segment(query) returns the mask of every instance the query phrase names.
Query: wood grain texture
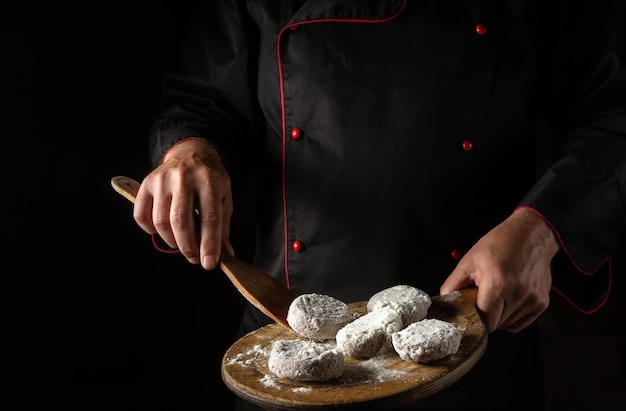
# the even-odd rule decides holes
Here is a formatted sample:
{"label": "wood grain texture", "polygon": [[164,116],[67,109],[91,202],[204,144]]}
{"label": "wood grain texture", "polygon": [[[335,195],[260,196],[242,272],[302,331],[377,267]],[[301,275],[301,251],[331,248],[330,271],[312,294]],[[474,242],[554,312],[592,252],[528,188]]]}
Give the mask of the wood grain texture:
{"label": "wood grain texture", "polygon": [[[461,330],[463,337],[458,353],[425,365],[402,360],[395,352],[364,361],[345,358],[344,375],[338,379],[322,383],[316,382],[301,382],[279,378],[269,371],[267,362],[272,343],[281,339],[300,339],[295,333],[275,323],[257,330],[241,338],[227,350],[222,359],[222,378],[226,386],[238,396],[267,410],[306,410],[337,409],[380,410],[406,404],[441,391],[465,375],[478,361],[486,349],[488,335],[476,309],[476,287],[446,296],[435,296],[427,318],[437,318],[451,322]],[[366,302],[349,303],[350,309],[355,312],[366,313]]]}
{"label": "wood grain texture", "polygon": [[287,320],[287,314],[290,306],[295,296],[286,286],[268,274],[236,258],[223,252],[220,259],[220,267],[242,295],[259,310],[285,328],[291,330]]}

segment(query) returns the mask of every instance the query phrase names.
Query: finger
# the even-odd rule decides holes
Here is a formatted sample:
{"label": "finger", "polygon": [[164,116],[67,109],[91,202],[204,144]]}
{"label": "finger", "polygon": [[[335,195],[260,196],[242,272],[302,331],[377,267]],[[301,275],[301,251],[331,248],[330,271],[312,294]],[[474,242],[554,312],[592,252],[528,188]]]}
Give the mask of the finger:
{"label": "finger", "polygon": [[505,307],[504,299],[499,295],[493,292],[493,287],[488,285],[484,285],[478,288],[477,297],[477,308],[489,333],[495,331],[500,323]]}
{"label": "finger", "polygon": [[454,291],[466,288],[475,284],[470,271],[466,269],[459,264],[452,272],[443,283],[440,288],[440,294],[444,295]]}
{"label": "finger", "polygon": [[223,202],[223,216],[224,216],[222,224],[222,244],[221,249],[226,252],[230,255],[235,256],[234,248],[230,242],[230,220],[233,213],[233,209],[232,196],[227,195]]}
{"label": "finger", "polygon": [[153,201],[152,195],[145,189],[142,189],[141,185],[133,205],[133,217],[139,227],[149,234],[155,234],[157,231],[153,223],[152,215]]}
{"label": "finger", "polygon": [[154,205],[152,209],[152,221],[159,236],[167,245],[173,249],[177,249],[178,247],[171,225],[170,218],[171,205],[170,201],[171,197],[162,195],[154,200]]}
{"label": "finger", "polygon": [[516,305],[509,314],[506,309],[500,321],[499,329],[504,329],[511,332],[518,332],[529,325],[534,321],[547,309],[548,305],[547,303],[543,303],[538,300],[525,300],[526,302]]}
{"label": "finger", "polygon": [[159,236],[167,245],[173,249],[178,249],[170,223],[170,205],[169,201],[164,201],[163,197],[159,197],[161,198],[155,202],[152,210],[152,214],[151,218],[156,231]]}
{"label": "finger", "polygon": [[200,260],[196,226],[196,218],[194,209],[193,196],[192,191],[188,191],[175,193],[172,198],[169,216],[169,221],[171,228],[171,235],[173,235],[175,243],[182,254],[186,257],[188,261],[194,264],[198,264]]}
{"label": "finger", "polygon": [[199,215],[200,243],[200,257],[203,268],[210,270],[214,269],[217,265],[221,253],[223,230],[223,209],[221,196],[211,188],[208,188],[204,191],[200,192],[200,206],[198,211]]}
{"label": "finger", "polygon": [[502,329],[512,333],[517,333],[521,331],[529,326],[540,316],[541,312],[537,312],[535,313],[527,314],[521,317],[514,320],[507,319],[502,325],[497,328]]}
{"label": "finger", "polygon": [[504,310],[500,318],[499,323],[497,326],[497,329],[505,329],[511,327],[523,318],[525,318],[532,314],[529,308],[523,305],[515,304],[515,307],[509,306]]}

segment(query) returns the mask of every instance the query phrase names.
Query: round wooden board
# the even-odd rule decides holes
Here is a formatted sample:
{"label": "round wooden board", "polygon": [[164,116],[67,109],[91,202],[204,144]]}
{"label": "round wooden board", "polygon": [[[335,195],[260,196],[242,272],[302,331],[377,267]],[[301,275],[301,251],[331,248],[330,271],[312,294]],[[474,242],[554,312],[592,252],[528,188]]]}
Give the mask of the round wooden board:
{"label": "round wooden board", "polygon": [[[487,332],[475,307],[477,289],[473,288],[433,298],[428,317],[449,321],[461,330],[463,338],[458,352],[438,361],[422,364],[402,360],[397,354],[392,353],[362,361],[346,357],[344,372],[341,378],[325,382],[302,382],[278,378],[268,368],[268,359],[272,344],[278,340],[301,339],[294,332],[278,324],[271,324],[248,334],[240,339],[227,350],[223,358],[221,371],[224,384],[238,396],[267,410],[306,410],[339,409],[379,410],[406,404],[433,394],[447,387],[465,375],[476,363],[485,351],[487,343]],[[352,311],[366,313],[366,301],[348,304]]]}

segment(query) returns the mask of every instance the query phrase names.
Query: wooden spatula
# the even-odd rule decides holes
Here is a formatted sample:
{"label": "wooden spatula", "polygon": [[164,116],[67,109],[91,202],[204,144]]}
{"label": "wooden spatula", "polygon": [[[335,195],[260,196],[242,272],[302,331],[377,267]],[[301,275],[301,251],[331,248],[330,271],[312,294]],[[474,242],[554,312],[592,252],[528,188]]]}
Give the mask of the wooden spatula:
{"label": "wooden spatula", "polygon": [[[289,307],[295,296],[287,287],[268,274],[226,253],[222,253],[219,264],[220,268],[227,276],[242,295],[259,310],[272,319],[286,328],[291,329],[286,319]],[[140,186],[139,182],[131,178],[123,176],[118,176],[111,179],[111,184],[114,190],[133,203],[135,199]]]}

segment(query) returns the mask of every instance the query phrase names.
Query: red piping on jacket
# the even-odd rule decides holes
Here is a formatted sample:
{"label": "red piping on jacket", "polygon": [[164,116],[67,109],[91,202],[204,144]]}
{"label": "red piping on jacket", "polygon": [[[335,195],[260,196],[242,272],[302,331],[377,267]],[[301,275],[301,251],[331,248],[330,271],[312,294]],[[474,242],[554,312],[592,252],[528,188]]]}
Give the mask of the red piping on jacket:
{"label": "red piping on jacket", "polygon": [[289,24],[281,29],[278,35],[277,42],[277,52],[279,75],[279,81],[281,105],[282,139],[282,190],[284,231],[283,232],[285,277],[286,285],[290,290],[291,286],[289,277],[288,258],[288,251],[289,253],[288,240],[287,211],[286,188],[286,134],[285,101],[283,77],[283,72],[280,47],[283,33],[287,30],[296,28],[302,25],[317,23],[332,22],[357,23],[384,23],[392,20],[396,18],[402,13],[405,8],[407,0],[403,0],[402,4],[398,11],[389,17],[382,19],[341,18],[331,18],[311,20]]}
{"label": "red piping on jacket", "polygon": [[565,253],[570,261],[581,274],[588,276],[594,275],[602,265],[608,262],[609,276],[609,282],[607,291],[602,302],[596,307],[590,310],[586,310],[580,307],[576,304],[560,290],[553,286],[552,289],[568,302],[571,305],[580,312],[587,315],[596,313],[599,310],[606,304],[612,287],[612,256],[610,255],[603,259],[593,271],[587,272],[581,269],[574,261],[566,247],[560,235],[556,229],[546,217],[532,207],[526,206],[520,206],[515,209],[520,209],[525,208],[531,210],[544,220],[551,228]]}

